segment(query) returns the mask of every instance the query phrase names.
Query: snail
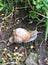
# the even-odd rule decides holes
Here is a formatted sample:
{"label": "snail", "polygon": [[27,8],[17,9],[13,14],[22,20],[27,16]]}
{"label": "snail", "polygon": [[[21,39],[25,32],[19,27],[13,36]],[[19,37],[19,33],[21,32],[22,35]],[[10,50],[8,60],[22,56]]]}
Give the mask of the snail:
{"label": "snail", "polygon": [[35,29],[34,31],[29,31],[23,28],[16,28],[18,29],[14,29],[13,32],[13,37],[12,37],[9,39],[10,43],[12,39],[13,39],[12,43],[14,41],[16,43],[20,43],[25,42],[26,43],[32,41],[33,41],[37,38],[37,34],[39,33],[43,33],[41,32],[39,32]]}

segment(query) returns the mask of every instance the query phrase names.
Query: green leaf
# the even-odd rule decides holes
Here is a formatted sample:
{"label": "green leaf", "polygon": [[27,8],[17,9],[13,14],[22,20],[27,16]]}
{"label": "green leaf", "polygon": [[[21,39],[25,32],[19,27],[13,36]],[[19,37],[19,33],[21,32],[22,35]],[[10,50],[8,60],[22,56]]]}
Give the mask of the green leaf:
{"label": "green leaf", "polygon": [[46,27],[45,38],[45,42],[47,40],[48,34],[48,20],[46,23]]}
{"label": "green leaf", "polygon": [[33,18],[33,19],[37,18],[37,17],[36,13],[30,13],[29,16],[29,18]]}
{"label": "green leaf", "polygon": [[48,4],[46,3],[45,2],[45,7],[47,7],[48,9]]}
{"label": "green leaf", "polygon": [[16,4],[17,3],[21,0],[15,0]]}
{"label": "green leaf", "polygon": [[47,3],[48,1],[48,0],[43,0]]}
{"label": "green leaf", "polygon": [[40,9],[40,5],[38,3],[36,6],[37,9]]}
{"label": "green leaf", "polygon": [[34,0],[33,0],[33,4],[36,5],[38,3]]}
{"label": "green leaf", "polygon": [[1,3],[3,1],[1,0],[0,0]]}
{"label": "green leaf", "polygon": [[11,60],[9,61],[13,61],[13,58],[12,57],[8,58]]}
{"label": "green leaf", "polygon": [[0,7],[0,11],[4,10],[3,9],[3,7]]}
{"label": "green leaf", "polygon": [[37,4],[36,7],[38,9],[39,9],[44,5],[42,4]]}
{"label": "green leaf", "polygon": [[38,9],[40,9],[41,8],[39,4],[37,4],[36,7]]}
{"label": "green leaf", "polygon": [[1,2],[0,1],[0,6],[4,7],[3,6],[5,5]]}
{"label": "green leaf", "polygon": [[30,19],[29,24],[32,24],[34,22],[32,21]]}
{"label": "green leaf", "polygon": [[0,57],[0,63],[3,63],[2,59]]}

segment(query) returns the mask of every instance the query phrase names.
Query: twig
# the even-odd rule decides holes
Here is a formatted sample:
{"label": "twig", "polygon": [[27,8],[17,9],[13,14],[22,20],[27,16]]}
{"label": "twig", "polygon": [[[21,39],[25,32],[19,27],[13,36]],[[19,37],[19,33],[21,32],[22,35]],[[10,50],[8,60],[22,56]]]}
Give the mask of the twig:
{"label": "twig", "polygon": [[43,43],[43,39],[40,45],[40,49]]}
{"label": "twig", "polygon": [[27,15],[23,17],[22,20],[23,20],[29,16]]}
{"label": "twig", "polygon": [[46,24],[42,25],[37,26],[37,28],[40,27],[45,27]]}
{"label": "twig", "polygon": [[8,18],[12,15],[13,17],[13,13],[12,11],[9,15],[3,18],[2,19],[2,20],[6,20]]}
{"label": "twig", "polygon": [[32,4],[31,6],[30,0],[28,0],[28,3],[32,10]]}
{"label": "twig", "polygon": [[1,42],[6,43],[7,40],[0,40],[0,44]]}
{"label": "twig", "polygon": [[24,9],[29,7],[17,7],[14,9]]}
{"label": "twig", "polygon": [[43,17],[48,19],[48,17],[44,15],[34,11],[30,11],[30,13],[33,12]]}
{"label": "twig", "polygon": [[37,19],[40,21],[36,24],[39,25],[42,21],[43,23],[45,18],[42,19],[40,20],[41,19]]}

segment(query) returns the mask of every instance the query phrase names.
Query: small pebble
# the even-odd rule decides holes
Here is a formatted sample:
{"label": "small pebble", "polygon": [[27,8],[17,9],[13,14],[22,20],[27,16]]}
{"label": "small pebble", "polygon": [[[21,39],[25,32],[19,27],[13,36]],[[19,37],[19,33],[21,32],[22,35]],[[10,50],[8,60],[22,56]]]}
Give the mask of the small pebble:
{"label": "small pebble", "polygon": [[15,56],[16,56],[16,52],[12,54],[14,55]]}
{"label": "small pebble", "polygon": [[32,49],[35,47],[32,45],[29,47]]}
{"label": "small pebble", "polygon": [[4,48],[4,51],[7,51],[7,48]]}
{"label": "small pebble", "polygon": [[18,49],[18,47],[15,47],[15,49]]}
{"label": "small pebble", "polygon": [[10,57],[11,57],[11,54],[8,53],[7,56]]}
{"label": "small pebble", "polygon": [[1,61],[6,62],[4,58],[1,59],[3,60]]}

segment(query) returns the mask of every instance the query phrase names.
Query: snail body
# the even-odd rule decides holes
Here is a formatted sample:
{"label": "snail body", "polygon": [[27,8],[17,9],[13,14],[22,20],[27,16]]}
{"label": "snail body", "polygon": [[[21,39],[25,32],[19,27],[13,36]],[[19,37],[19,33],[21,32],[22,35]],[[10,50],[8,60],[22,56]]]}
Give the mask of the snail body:
{"label": "snail body", "polygon": [[37,38],[37,34],[39,33],[43,33],[42,32],[38,32],[37,29],[36,29],[33,31],[27,31],[26,29],[22,28],[18,28],[14,30],[13,31],[13,37],[12,37],[8,40],[11,42],[20,43],[25,42],[26,43],[32,41],[33,41]]}

